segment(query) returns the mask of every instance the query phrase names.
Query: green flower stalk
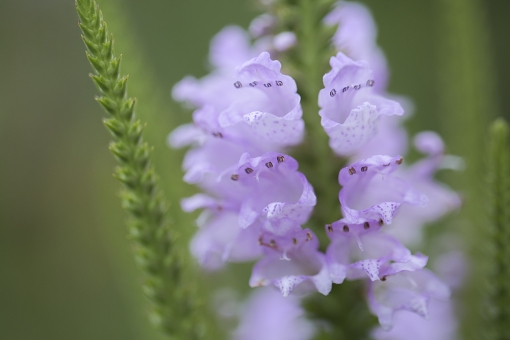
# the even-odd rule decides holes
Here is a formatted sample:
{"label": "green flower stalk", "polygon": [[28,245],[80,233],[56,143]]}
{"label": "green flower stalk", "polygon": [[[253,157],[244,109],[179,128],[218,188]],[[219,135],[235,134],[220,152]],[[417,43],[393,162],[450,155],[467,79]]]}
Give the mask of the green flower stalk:
{"label": "green flower stalk", "polygon": [[171,232],[169,222],[165,217],[166,205],[158,188],[156,175],[150,161],[151,147],[143,140],[142,133],[145,127],[136,117],[134,113],[135,99],[129,97],[126,92],[128,77],[120,74],[121,57],[115,57],[113,49],[113,41],[97,4],[91,0],[76,0],[76,6],[80,21],[79,25],[83,33],[82,37],[88,51],[87,57],[95,71],[91,76],[101,94],[97,99],[110,116],[103,121],[115,140],[110,144],[110,149],[119,163],[114,176],[124,184],[122,195],[122,206],[130,214],[129,233],[135,244],[135,258],[145,272],[144,292],[153,304],[151,320],[173,339],[204,339],[206,332],[207,315],[197,299],[190,270],[185,268],[187,250],[180,247],[175,234]]}
{"label": "green flower stalk", "polygon": [[489,134],[490,138],[488,150],[487,171],[487,199],[489,206],[487,228],[478,231],[488,234],[487,246],[483,249],[486,251],[485,257],[486,279],[484,302],[485,306],[483,313],[485,324],[480,338],[495,340],[510,339],[510,225],[510,167],[509,128],[507,123],[502,119],[497,119],[492,125]]}

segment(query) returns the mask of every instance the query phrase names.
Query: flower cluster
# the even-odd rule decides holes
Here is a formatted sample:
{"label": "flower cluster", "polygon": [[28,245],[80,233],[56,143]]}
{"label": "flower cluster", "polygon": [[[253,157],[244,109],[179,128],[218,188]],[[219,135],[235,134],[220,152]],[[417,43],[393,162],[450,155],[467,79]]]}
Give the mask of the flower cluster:
{"label": "flower cluster", "polygon": [[316,202],[314,191],[304,175],[298,171],[298,162],[284,151],[301,142],[304,130],[300,100],[294,79],[280,72],[280,62],[271,60],[269,52],[263,52],[233,68],[242,58],[258,53],[257,47],[250,47],[246,34],[238,28],[227,27],[212,42],[210,59],[216,70],[202,80],[186,78],[175,87],[173,96],[197,107],[193,117],[193,124],[181,126],[170,135],[170,142],[173,146],[194,145],[184,159],[185,181],[196,184],[206,192],[184,200],[182,206],[185,211],[205,209],[198,220],[200,229],[190,244],[192,252],[206,268],[215,269],[230,261],[248,261],[259,258],[250,280],[250,286],[276,285],[286,297],[298,285],[303,289],[317,289],[324,294],[330,293],[331,285],[324,255],[318,251],[318,240],[312,231],[301,227],[308,219]]}
{"label": "flower cluster", "polygon": [[[415,137],[416,148],[428,156],[410,167],[406,165],[402,156],[407,151],[407,136],[398,119],[412,106],[408,102],[387,94],[388,69],[383,53],[375,43],[376,29],[369,12],[360,4],[340,2],[323,21],[326,25],[339,25],[332,41],[339,53],[330,59],[331,71],[324,76],[324,87],[318,95],[321,122],[332,149],[338,156],[347,158],[349,165],[339,171],[339,181],[342,186],[339,196],[343,218],[324,227],[331,241],[325,253],[320,252],[317,236],[310,230],[301,227],[309,218],[316,203],[314,191],[304,174],[298,172],[298,162],[286,153],[302,141],[304,132],[301,104],[295,80],[281,73],[281,64],[273,59],[297,42],[293,33],[284,32],[274,36],[268,34],[276,19],[266,14],[254,20],[248,33],[237,27],[227,27],[216,36],[211,44],[210,61],[214,71],[202,79],[187,77],[174,87],[173,97],[194,107],[193,123],[179,127],[168,138],[173,147],[193,145],[184,158],[185,182],[197,184],[205,193],[182,200],[184,211],[203,210],[197,221],[200,228],[191,243],[191,251],[205,268],[216,269],[228,262],[257,260],[249,282],[252,287],[275,286],[287,297],[291,292],[316,290],[327,296],[333,283],[340,284],[345,280],[367,279],[369,308],[378,317],[383,330],[391,329],[395,311],[406,310],[427,318],[429,301],[433,298],[448,299],[449,289],[426,266],[428,257],[419,253],[413,255],[407,246],[420,244],[422,226],[437,219],[460,204],[457,194],[433,180],[434,172],[445,164],[444,145],[436,133],[424,132]],[[300,314],[298,307],[291,304],[296,314]],[[260,299],[267,299],[268,294],[259,294]]]}

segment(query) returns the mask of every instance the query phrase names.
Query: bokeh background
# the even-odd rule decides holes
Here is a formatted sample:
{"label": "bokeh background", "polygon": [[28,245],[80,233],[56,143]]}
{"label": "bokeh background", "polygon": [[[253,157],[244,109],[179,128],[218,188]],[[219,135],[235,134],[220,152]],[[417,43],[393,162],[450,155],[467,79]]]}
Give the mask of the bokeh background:
{"label": "bokeh background", "polygon": [[[85,57],[73,0],[0,0],[0,244],[0,340],[98,340],[163,339],[153,330],[146,317],[147,304],[140,290],[140,274],[133,260],[117,193],[120,185],[111,176],[115,163],[107,148],[110,137],[100,121],[104,114],[93,98],[97,94],[89,77],[90,67]],[[139,116],[148,123],[147,138],[156,148],[154,162],[162,178],[164,190],[170,192],[181,176],[180,159],[165,146],[166,135],[179,123],[191,120],[189,112],[179,108],[170,98],[171,87],[186,74],[201,76],[207,72],[207,54],[210,38],[226,24],[236,24],[246,27],[257,12],[256,6],[248,0],[168,0],[100,0],[110,29],[116,37],[116,51],[124,54],[126,72],[130,73],[134,91],[140,102]],[[437,1],[401,0],[367,0],[379,27],[379,43],[386,52],[392,71],[390,91],[413,98],[417,111],[406,123],[411,132],[427,129],[435,130],[446,136],[460,132],[444,125],[443,112],[438,106],[441,88],[438,84],[443,76],[440,68],[442,25],[437,23],[442,13]],[[509,119],[510,95],[510,46],[508,41],[510,2],[505,0],[481,0],[487,25],[487,59],[494,65],[494,103]]]}

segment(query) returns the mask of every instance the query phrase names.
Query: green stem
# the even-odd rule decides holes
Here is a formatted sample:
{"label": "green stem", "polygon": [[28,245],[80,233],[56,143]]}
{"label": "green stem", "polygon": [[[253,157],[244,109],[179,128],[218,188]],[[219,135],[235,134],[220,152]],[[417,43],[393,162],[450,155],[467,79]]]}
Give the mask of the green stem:
{"label": "green stem", "polygon": [[144,292],[153,304],[151,319],[173,339],[205,339],[209,320],[196,297],[194,279],[191,272],[185,268],[187,253],[187,249],[177,242],[175,234],[171,233],[170,226],[165,215],[166,205],[158,188],[156,175],[150,161],[151,148],[144,141],[142,135],[144,127],[134,114],[135,99],[127,97],[127,77],[120,76],[120,58],[114,55],[112,38],[109,34],[101,13],[96,3],[91,0],[77,0],[76,4],[83,39],[88,51],[87,56],[96,73],[91,76],[102,96],[97,99],[111,117],[103,122],[112,134],[114,141],[110,144],[110,149],[120,164],[114,175],[125,185],[122,195],[122,205],[130,215],[129,227],[130,235],[135,244],[135,258],[145,272]]}

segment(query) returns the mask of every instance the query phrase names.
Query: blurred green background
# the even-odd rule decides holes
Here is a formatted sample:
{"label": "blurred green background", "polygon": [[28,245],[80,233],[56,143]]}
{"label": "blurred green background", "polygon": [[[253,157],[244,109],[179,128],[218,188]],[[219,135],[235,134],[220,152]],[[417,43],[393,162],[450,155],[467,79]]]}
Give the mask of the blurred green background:
{"label": "blurred green background", "polygon": [[[86,60],[72,0],[0,0],[0,140],[2,159],[0,165],[0,340],[163,339],[151,326],[145,316],[147,306],[140,289],[140,273],[134,264],[117,193],[119,185],[111,175],[115,163],[107,148],[109,137],[101,122],[104,113],[93,99],[97,92],[89,78],[90,66]],[[116,52],[125,53],[124,58],[146,61],[146,72],[127,63],[124,70],[131,74],[130,83],[144,82],[152,97],[144,98],[135,93],[141,103],[158,101],[158,112],[144,112],[142,103],[138,111],[143,120],[148,121],[147,138],[156,148],[154,161],[167,191],[172,189],[172,182],[181,179],[180,160],[166,148],[165,136],[179,123],[191,120],[189,114],[171,102],[170,93],[172,86],[186,74],[205,75],[209,39],[226,24],[238,24],[246,27],[257,12],[253,3],[247,0],[191,0],[185,1],[127,0],[103,1],[106,20],[116,39]],[[438,41],[443,33],[438,22],[439,10],[434,1],[404,0],[367,0],[379,27],[379,42],[385,51],[392,69],[391,92],[411,97],[416,105],[416,114],[406,123],[412,132],[432,128],[447,137],[452,131],[441,125],[441,111],[438,107],[440,69],[437,65],[441,53]],[[498,107],[505,109],[508,120],[510,101],[510,46],[508,42],[510,2],[503,0],[484,1],[491,48],[488,58],[495,63],[495,88]]]}

